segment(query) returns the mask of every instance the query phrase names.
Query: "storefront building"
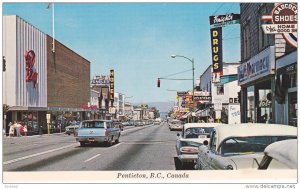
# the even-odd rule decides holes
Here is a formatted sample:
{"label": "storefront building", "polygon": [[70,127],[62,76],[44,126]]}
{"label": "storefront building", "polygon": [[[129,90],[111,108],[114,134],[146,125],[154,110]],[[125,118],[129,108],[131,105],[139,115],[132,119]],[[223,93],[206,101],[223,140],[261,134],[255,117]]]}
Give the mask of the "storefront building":
{"label": "storefront building", "polygon": [[297,51],[294,51],[281,57],[276,60],[276,85],[275,96],[276,102],[275,107],[276,111],[275,122],[277,123],[295,126],[297,126],[297,110],[298,112],[297,103]]}
{"label": "storefront building", "polygon": [[207,122],[210,117],[214,118],[215,121],[226,123],[240,123],[240,110],[239,106],[238,93],[240,90],[240,86],[238,86],[238,82],[236,79],[237,69],[240,64],[235,62],[231,63],[223,62],[223,75],[221,79],[220,83],[212,83],[212,66],[210,65],[206,70],[200,77],[200,90],[203,92],[207,92],[208,96],[203,96],[203,106],[195,113],[199,116],[201,120]]}
{"label": "storefront building", "polygon": [[274,107],[275,101],[274,96],[275,84],[274,76],[275,70],[275,61],[274,46],[270,46],[249,60],[242,63],[238,68],[238,81],[241,88],[241,95],[242,99],[241,103],[242,111],[242,122],[265,123],[271,122],[272,118],[272,113],[274,112],[275,106]]}
{"label": "storefront building", "polygon": [[238,69],[238,80],[241,87],[241,115],[243,123],[251,122],[256,123],[271,123],[297,125],[297,52],[295,48],[288,44],[281,34],[265,34],[262,29],[262,24],[269,24],[267,20],[262,20],[262,16],[271,14],[274,7],[274,3],[240,3],[241,21],[241,65]]}
{"label": "storefront building", "polygon": [[63,132],[65,127],[73,123],[87,118],[87,112],[91,110],[83,109],[83,105],[90,101],[90,62],[77,54],[59,42],[55,40],[55,54],[52,50],[52,38],[39,30],[16,15],[3,16],[3,57],[6,62],[6,69],[3,73],[3,106],[7,107],[4,117],[4,128],[6,133],[8,133],[8,123],[16,121],[28,126],[28,134],[34,134],[59,132]]}

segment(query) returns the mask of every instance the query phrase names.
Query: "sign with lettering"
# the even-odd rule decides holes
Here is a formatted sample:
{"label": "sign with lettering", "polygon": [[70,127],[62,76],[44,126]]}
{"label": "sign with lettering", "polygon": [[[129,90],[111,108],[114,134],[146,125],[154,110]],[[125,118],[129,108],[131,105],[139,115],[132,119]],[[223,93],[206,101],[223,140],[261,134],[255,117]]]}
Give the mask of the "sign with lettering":
{"label": "sign with lettering", "polygon": [[187,95],[189,93],[186,91],[177,91],[177,96],[181,96],[179,97]]}
{"label": "sign with lettering", "polygon": [[194,96],[194,100],[197,101],[207,101],[208,102],[212,100],[212,97],[210,96]]}
{"label": "sign with lettering", "polygon": [[110,85],[109,83],[110,87],[110,100],[113,101],[114,101],[114,70],[110,70]]}
{"label": "sign with lettering", "polygon": [[222,48],[222,28],[212,28],[211,31],[211,41],[212,57],[212,61],[213,73],[221,73],[218,75],[222,75],[223,69],[223,65]]}
{"label": "sign with lettering", "polygon": [[209,17],[210,21],[211,28],[212,27],[223,27],[229,25],[235,24],[239,24],[240,22],[240,14],[239,14],[229,13],[231,14],[221,15],[211,16]]}
{"label": "sign with lettering", "polygon": [[238,79],[239,85],[242,85],[258,79],[274,73],[275,67],[275,57],[274,46],[270,46],[270,47],[261,52],[247,61],[242,63],[238,68]]}
{"label": "sign with lettering", "polygon": [[295,3],[278,3],[274,8],[272,11],[271,15],[263,15],[261,20],[272,21],[272,24],[263,24],[262,27],[265,34],[276,34],[281,33],[287,42],[292,46],[296,48],[297,48],[297,4]]}
{"label": "sign with lettering", "polygon": [[95,75],[91,81],[91,85],[94,86],[98,86],[109,85],[109,80],[110,80],[109,76],[101,75],[96,75],[96,77]]}

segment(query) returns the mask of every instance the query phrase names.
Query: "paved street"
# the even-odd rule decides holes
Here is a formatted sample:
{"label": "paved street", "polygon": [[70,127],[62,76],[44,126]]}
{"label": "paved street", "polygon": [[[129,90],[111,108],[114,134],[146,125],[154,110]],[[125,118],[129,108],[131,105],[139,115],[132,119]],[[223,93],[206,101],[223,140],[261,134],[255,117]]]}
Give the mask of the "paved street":
{"label": "paved street", "polygon": [[151,125],[140,127],[127,127],[122,133],[120,143],[114,145],[110,147],[103,145],[88,145],[85,147],[80,147],[78,142],[76,142],[74,137],[63,134],[23,137],[4,138],[3,149],[3,171],[87,171],[92,170],[96,171],[109,170],[176,170],[174,158],[176,155],[175,147],[176,131],[170,131],[165,123],[159,125]]}

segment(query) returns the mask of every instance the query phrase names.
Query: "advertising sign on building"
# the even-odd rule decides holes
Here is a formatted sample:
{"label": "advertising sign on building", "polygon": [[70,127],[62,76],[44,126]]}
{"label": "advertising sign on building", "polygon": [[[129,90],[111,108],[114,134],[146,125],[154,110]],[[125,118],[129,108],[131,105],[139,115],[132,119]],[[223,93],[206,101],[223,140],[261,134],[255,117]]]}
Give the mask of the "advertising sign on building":
{"label": "advertising sign on building", "polygon": [[274,46],[270,46],[270,47],[261,52],[247,61],[242,63],[238,68],[238,79],[239,85],[242,85],[247,83],[258,79],[268,75],[270,74],[274,74],[275,66],[275,57]]}
{"label": "advertising sign on building", "polygon": [[271,13],[271,15],[266,15],[262,16],[262,20],[271,21],[272,21],[272,24],[263,24],[262,27],[265,34],[276,34],[281,33],[287,42],[292,46],[296,48],[297,48],[297,4],[295,3],[278,3],[274,8]]}
{"label": "advertising sign on building", "polygon": [[188,92],[186,91],[177,91],[177,96],[184,96],[188,94]]}
{"label": "advertising sign on building", "polygon": [[211,28],[211,41],[212,57],[212,61],[213,75],[212,82],[214,83],[218,83],[222,80],[220,79],[223,71],[223,66],[222,47],[222,28],[220,27],[218,28]]}
{"label": "advertising sign on building", "polygon": [[224,27],[228,25],[237,24],[241,23],[240,22],[240,14],[236,14],[232,13],[231,14],[221,15],[211,16],[209,17],[210,21],[210,23],[211,27],[215,27],[213,28],[220,27]]}
{"label": "advertising sign on building", "polygon": [[109,85],[109,78],[110,80],[109,76],[101,75],[96,75],[96,77],[95,75],[91,81],[91,85],[96,86],[94,85],[98,86]]}
{"label": "advertising sign on building", "polygon": [[110,70],[110,97],[111,101],[114,101],[114,70]]}
{"label": "advertising sign on building", "polygon": [[237,124],[241,122],[240,111],[240,105],[238,104],[234,104],[236,105],[229,105],[228,108],[228,124]]}

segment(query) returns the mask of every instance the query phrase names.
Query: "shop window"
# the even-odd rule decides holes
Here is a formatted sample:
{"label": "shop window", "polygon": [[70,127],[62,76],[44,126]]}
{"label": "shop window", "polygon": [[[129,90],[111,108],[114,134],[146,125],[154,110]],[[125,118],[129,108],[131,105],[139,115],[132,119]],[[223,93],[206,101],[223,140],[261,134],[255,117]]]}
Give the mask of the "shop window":
{"label": "shop window", "polygon": [[297,87],[297,74],[295,73],[291,74],[289,74],[289,84],[288,82],[289,86],[287,87],[292,88]]}
{"label": "shop window", "polygon": [[243,56],[242,60],[244,60],[250,58],[250,46],[251,48],[250,43],[251,42],[250,35],[250,26],[249,22],[248,22],[244,24],[243,31]]}
{"label": "shop window", "polygon": [[252,122],[252,124],[255,120],[255,101],[254,90],[254,86],[251,86],[247,88],[247,122]]}
{"label": "shop window", "polygon": [[224,85],[218,85],[217,88],[217,95],[224,95]]}
{"label": "shop window", "polygon": [[258,99],[257,116],[257,123],[272,123],[272,94],[270,89],[259,89],[258,92]]}
{"label": "shop window", "polygon": [[274,5],[272,4],[262,4],[262,5],[259,10],[258,22],[259,34],[259,50],[261,50],[270,45],[273,35],[271,35],[265,34],[262,28],[262,25],[265,24],[270,24],[269,21],[266,21],[261,19],[263,15],[267,15],[271,13]]}
{"label": "shop window", "polygon": [[21,117],[20,121],[21,121],[23,125],[27,125],[28,134],[30,135],[34,134],[38,134],[39,130],[39,128],[37,122],[37,112],[21,112]]}
{"label": "shop window", "polygon": [[297,92],[292,92],[294,93],[289,93],[289,97],[288,95],[289,101],[289,125],[296,126],[297,126]]}

